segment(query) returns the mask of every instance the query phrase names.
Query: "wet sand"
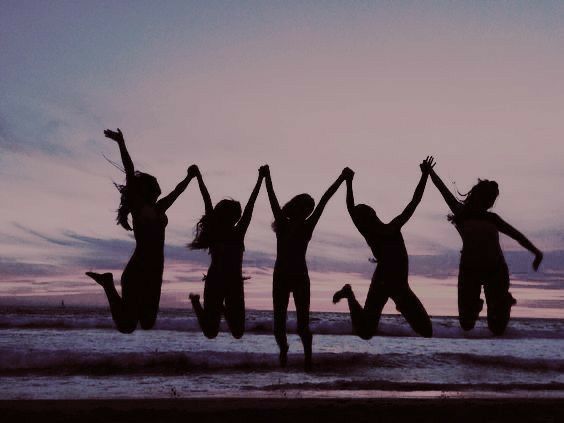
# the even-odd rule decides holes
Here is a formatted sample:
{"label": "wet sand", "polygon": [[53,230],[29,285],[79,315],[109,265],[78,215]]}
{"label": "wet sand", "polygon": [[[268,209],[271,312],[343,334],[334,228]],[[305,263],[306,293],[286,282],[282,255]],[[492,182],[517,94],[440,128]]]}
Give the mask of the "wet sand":
{"label": "wet sand", "polygon": [[66,422],[77,421],[84,422],[188,422],[192,421],[219,422],[288,422],[309,421],[313,423],[336,422],[426,422],[553,422],[564,421],[564,401],[560,399],[505,398],[501,399],[361,399],[275,399],[267,398],[220,399],[187,399],[111,400],[67,400],[63,401],[35,400],[0,401],[0,413],[3,421],[48,422]]}

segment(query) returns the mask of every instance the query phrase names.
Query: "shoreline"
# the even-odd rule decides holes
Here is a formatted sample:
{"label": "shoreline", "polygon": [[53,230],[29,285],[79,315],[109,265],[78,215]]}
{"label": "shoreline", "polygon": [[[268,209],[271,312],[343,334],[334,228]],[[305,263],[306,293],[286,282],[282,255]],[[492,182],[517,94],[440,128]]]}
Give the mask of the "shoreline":
{"label": "shoreline", "polygon": [[329,422],[347,419],[358,421],[385,422],[430,422],[443,421],[474,422],[478,421],[551,422],[560,420],[564,415],[561,399],[533,399],[526,397],[510,398],[476,399],[460,398],[398,399],[279,399],[256,397],[248,398],[211,398],[116,400],[18,400],[12,401],[0,400],[0,413],[6,421],[71,421],[80,419],[81,423],[105,421],[178,421],[186,422],[188,418],[199,419],[205,418],[207,422],[218,421],[272,422],[286,422],[292,419]]}
{"label": "shoreline", "polygon": [[[100,305],[66,304],[62,307],[60,304],[47,302],[27,302],[17,303],[12,298],[8,299],[0,296],[0,308],[5,312],[44,312],[56,310],[63,312],[76,312],[80,311],[101,312],[109,312],[109,307],[106,305]],[[172,313],[187,313],[187,318],[194,314],[190,306],[188,309],[176,306],[160,307],[159,313],[164,315]],[[511,317],[511,321],[525,321],[529,320],[544,321],[562,321],[564,318],[557,317],[519,316]],[[342,315],[347,316],[351,314],[347,311],[327,311],[311,310],[310,314],[317,314]],[[458,319],[458,315],[437,314],[429,316],[433,319]],[[246,308],[246,313],[273,313],[272,309]],[[401,316],[399,312],[394,313],[382,313],[382,316]],[[291,316],[295,315],[295,310],[289,308],[288,315]],[[107,318],[112,318],[109,314]],[[481,315],[480,317],[486,317]]]}

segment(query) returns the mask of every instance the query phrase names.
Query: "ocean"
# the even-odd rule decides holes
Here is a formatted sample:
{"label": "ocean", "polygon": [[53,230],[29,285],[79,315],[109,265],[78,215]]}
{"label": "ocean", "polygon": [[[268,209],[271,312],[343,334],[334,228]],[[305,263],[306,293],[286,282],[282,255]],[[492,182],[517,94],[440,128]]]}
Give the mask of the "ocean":
{"label": "ocean", "polygon": [[353,336],[348,314],[332,312],[311,312],[311,327],[314,334],[314,371],[304,374],[301,343],[295,332],[295,315],[289,314],[290,351],[287,369],[278,368],[278,350],[272,333],[272,311],[247,311],[246,335],[238,341],[225,332],[225,324],[217,339],[209,340],[201,334],[195,317],[189,308],[170,308],[161,310],[156,327],[149,331],[138,330],[128,336],[115,331],[107,307],[0,306],[0,399],[90,399],[228,397],[318,398],[329,397],[549,397],[564,398],[564,332],[563,319],[513,318],[504,337],[492,337],[482,317],[473,331],[466,333],[461,330],[455,317],[432,317],[435,337],[427,339],[416,336],[400,315],[383,315],[379,335],[368,341]]}

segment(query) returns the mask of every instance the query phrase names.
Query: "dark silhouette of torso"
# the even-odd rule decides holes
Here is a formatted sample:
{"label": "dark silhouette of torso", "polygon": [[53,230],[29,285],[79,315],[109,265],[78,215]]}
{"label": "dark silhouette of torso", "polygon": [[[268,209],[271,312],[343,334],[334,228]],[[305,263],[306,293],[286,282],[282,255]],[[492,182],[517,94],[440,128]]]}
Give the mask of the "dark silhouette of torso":
{"label": "dark silhouette of torso", "polygon": [[399,229],[391,228],[390,225],[381,224],[369,230],[360,231],[370,248],[378,264],[378,270],[384,278],[385,283],[387,278],[396,285],[402,282],[407,283],[408,273],[408,255],[403,237]]}
{"label": "dark silhouette of torso", "polygon": [[162,212],[155,206],[144,205],[138,210],[132,212],[132,219],[134,236],[136,241],[136,246],[133,255],[124,272],[124,274],[134,271],[139,274],[139,281],[156,282],[162,282],[162,273],[164,265],[164,253],[165,229],[168,223],[168,219],[165,213]]}
{"label": "dark silhouette of torso", "polygon": [[208,274],[220,274],[227,277],[232,277],[235,275],[240,278],[242,274],[242,265],[245,248],[242,234],[236,228],[223,233],[221,239],[213,240],[210,245],[209,252],[211,256],[211,263],[209,269]]}
{"label": "dark silhouette of torso", "polygon": [[475,268],[489,268],[498,264],[504,258],[499,239],[499,230],[496,224],[497,214],[485,211],[487,212],[474,213],[457,217],[455,222],[455,226],[461,237],[463,242],[461,257],[462,265]]}
{"label": "dark silhouette of torso", "polygon": [[277,222],[276,236],[277,240],[277,256],[275,266],[275,270],[287,274],[300,274],[307,273],[306,255],[308,246],[312,236],[312,232],[310,226],[307,221],[301,222],[291,222],[287,220],[282,222]]}

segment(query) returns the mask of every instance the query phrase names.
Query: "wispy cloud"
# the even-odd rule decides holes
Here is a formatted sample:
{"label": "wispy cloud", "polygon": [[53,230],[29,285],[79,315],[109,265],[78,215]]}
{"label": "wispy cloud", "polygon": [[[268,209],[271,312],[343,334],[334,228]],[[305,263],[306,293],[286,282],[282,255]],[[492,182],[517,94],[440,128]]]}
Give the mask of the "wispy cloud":
{"label": "wispy cloud", "polygon": [[[60,256],[65,258],[57,263],[45,263],[41,264],[4,258],[0,262],[0,273],[9,278],[16,275],[15,269],[20,268],[20,276],[64,274],[82,269],[87,270],[98,269],[111,269],[119,273],[124,267],[133,251],[134,239],[102,239],[66,231],[56,236],[49,236],[32,229],[19,225],[22,231],[45,242],[53,247],[62,247]],[[326,238],[311,248],[320,250],[308,256],[310,270],[317,272],[359,273],[370,276],[376,266],[369,261],[373,258],[367,248],[354,242],[342,243],[334,237],[331,242]],[[546,253],[541,273],[534,273],[531,267],[532,258],[529,252],[515,251],[506,252],[506,257],[512,273],[521,279],[528,278],[545,282],[552,287],[552,282],[560,283],[564,270],[564,250]],[[461,254],[455,251],[446,251],[440,254],[410,256],[410,272],[414,275],[439,278],[456,275]],[[165,249],[166,261],[175,265],[183,264],[189,269],[192,265],[203,269],[209,265],[210,259],[206,252],[189,250],[185,245],[169,245]],[[247,250],[245,254],[244,267],[273,270],[275,256],[262,251]],[[350,254],[346,256],[330,254],[332,245],[349,250]]]}

